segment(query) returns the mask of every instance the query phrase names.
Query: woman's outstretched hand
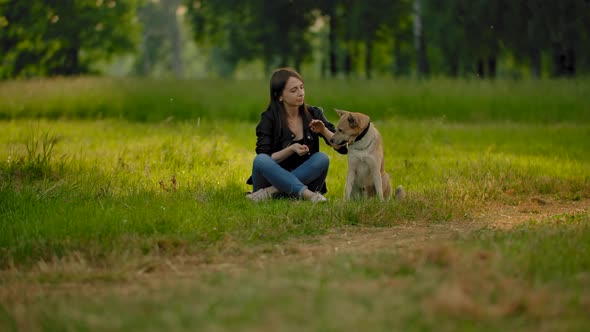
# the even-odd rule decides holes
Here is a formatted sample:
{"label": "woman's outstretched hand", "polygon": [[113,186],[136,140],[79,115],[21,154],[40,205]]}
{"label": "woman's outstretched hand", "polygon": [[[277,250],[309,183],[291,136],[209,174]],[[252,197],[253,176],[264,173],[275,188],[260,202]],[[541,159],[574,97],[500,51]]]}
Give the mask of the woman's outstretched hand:
{"label": "woman's outstretched hand", "polygon": [[311,121],[309,125],[310,129],[315,133],[323,133],[325,127],[324,123],[321,120],[315,119]]}

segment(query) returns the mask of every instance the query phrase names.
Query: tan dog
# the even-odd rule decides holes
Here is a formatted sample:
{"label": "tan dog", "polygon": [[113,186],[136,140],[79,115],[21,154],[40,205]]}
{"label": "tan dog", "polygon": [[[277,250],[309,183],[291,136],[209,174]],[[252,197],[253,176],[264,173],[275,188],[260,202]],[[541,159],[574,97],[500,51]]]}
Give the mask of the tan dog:
{"label": "tan dog", "polygon": [[[384,158],[382,137],[374,125],[370,121],[370,117],[364,114],[339,110],[335,111],[341,116],[336,126],[336,131],[330,141],[339,145],[348,145],[348,169],[345,190],[345,199],[376,196],[381,200],[388,199],[392,193],[392,189],[389,177],[384,168]],[[396,190],[396,198],[401,199],[404,195],[403,189],[400,185]]]}

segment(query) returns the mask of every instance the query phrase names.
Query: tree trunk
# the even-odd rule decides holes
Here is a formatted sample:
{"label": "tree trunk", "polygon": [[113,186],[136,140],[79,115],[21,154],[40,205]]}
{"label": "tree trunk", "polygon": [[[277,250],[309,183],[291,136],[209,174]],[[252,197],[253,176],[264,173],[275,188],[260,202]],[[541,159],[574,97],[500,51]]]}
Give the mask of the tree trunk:
{"label": "tree trunk", "polygon": [[448,61],[449,69],[449,75],[454,78],[455,78],[458,76],[459,72],[459,65],[458,58],[456,55],[452,55],[449,59]]}
{"label": "tree trunk", "polygon": [[372,77],[372,61],[373,45],[373,41],[369,38],[367,38],[365,42],[365,74],[367,79],[371,79]]}
{"label": "tree trunk", "polygon": [[407,76],[410,74],[411,60],[411,56],[407,55],[402,52],[402,37],[398,35],[399,36],[394,36],[393,50],[393,54],[394,60],[392,67],[392,75],[395,77],[403,76]]}
{"label": "tree trunk", "polygon": [[268,52],[264,52],[265,55],[263,57],[263,63],[264,73],[269,73],[273,70],[273,66],[271,57],[268,56],[269,53]]}
{"label": "tree trunk", "polygon": [[171,27],[173,59],[173,69],[176,77],[180,78],[184,76],[184,66],[182,56],[183,47],[181,33],[179,27],[178,21],[174,21]]}
{"label": "tree trunk", "polygon": [[426,42],[423,34],[422,33],[420,40],[419,64],[419,70],[422,76],[427,77],[429,76],[429,64],[427,54]]}
{"label": "tree trunk", "polygon": [[531,77],[534,78],[541,78],[542,63],[540,50],[537,48],[532,48],[530,51],[530,69]]}
{"label": "tree trunk", "polygon": [[54,74],[68,76],[76,75],[77,74],[81,74],[81,70],[79,62],[79,52],[78,48],[74,47],[70,47],[65,50],[62,65],[58,68]]}
{"label": "tree trunk", "polygon": [[280,55],[278,67],[285,67],[289,66],[289,59],[290,53],[285,50],[280,53]]}
{"label": "tree trunk", "polygon": [[294,56],[294,66],[295,70],[301,73],[303,60],[303,56],[298,54]]}
{"label": "tree trunk", "polygon": [[349,48],[348,46],[345,51],[344,66],[344,72],[346,77],[350,77],[350,76],[352,72],[352,60],[353,56],[351,55],[352,51],[351,48],[354,47],[350,45],[352,43],[349,43]]}
{"label": "tree trunk", "polygon": [[184,67],[182,57],[182,38],[178,18],[176,14],[177,9],[181,4],[180,0],[167,0],[165,4],[167,8],[168,15],[168,19],[169,33],[171,39],[172,57],[172,62],[171,66],[176,77],[182,77],[184,73]]}
{"label": "tree trunk", "polygon": [[555,45],[553,49],[553,54],[552,58],[553,62],[552,75],[554,77],[571,77],[575,76],[576,66],[575,51],[571,48],[564,49],[559,45]]}
{"label": "tree trunk", "polygon": [[414,40],[416,51],[417,57],[417,61],[418,77],[424,77],[428,76],[429,72],[429,67],[426,50],[426,44],[423,32],[422,25],[422,11],[421,0],[414,0],[413,4],[414,18]]}
{"label": "tree trunk", "polygon": [[147,29],[144,29],[142,34],[141,49],[141,54],[139,58],[139,65],[138,70],[142,76],[149,76],[152,71],[152,64],[148,42],[149,38]]}
{"label": "tree trunk", "polygon": [[336,27],[335,8],[333,8],[331,14],[330,13],[329,26],[329,69],[331,77],[336,77],[338,73],[337,58],[337,44]]}
{"label": "tree trunk", "polygon": [[497,75],[497,61],[496,56],[491,56],[488,58],[487,65],[488,73],[487,73],[489,78],[491,79],[495,79]]}
{"label": "tree trunk", "polygon": [[574,49],[572,48],[568,48],[566,52],[566,60],[565,67],[566,75],[571,77],[575,76],[576,72],[576,54]]}
{"label": "tree trunk", "polygon": [[148,25],[150,14],[151,9],[150,5],[145,5],[139,7],[137,12],[139,20],[144,26],[141,34],[140,53],[136,65],[135,70],[139,75],[143,76],[147,76],[151,75],[153,67],[153,62],[152,53],[150,48],[151,44],[152,31],[151,26]]}
{"label": "tree trunk", "polygon": [[393,51],[393,57],[394,61],[393,61],[391,69],[391,73],[393,77],[396,77],[400,75],[401,57],[401,49],[399,41],[395,38],[394,37],[392,53]]}
{"label": "tree trunk", "polygon": [[484,61],[482,58],[478,58],[476,66],[477,66],[477,76],[482,79],[485,78],[485,68]]}

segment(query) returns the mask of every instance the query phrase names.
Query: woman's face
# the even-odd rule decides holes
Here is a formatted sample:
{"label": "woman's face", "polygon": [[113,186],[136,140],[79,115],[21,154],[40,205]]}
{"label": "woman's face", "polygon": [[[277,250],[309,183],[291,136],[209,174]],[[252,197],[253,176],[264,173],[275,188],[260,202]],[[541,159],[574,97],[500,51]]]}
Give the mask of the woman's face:
{"label": "woman's face", "polygon": [[304,85],[302,81],[294,77],[289,77],[282,92],[281,99],[285,106],[299,106],[303,105],[305,93],[304,89]]}

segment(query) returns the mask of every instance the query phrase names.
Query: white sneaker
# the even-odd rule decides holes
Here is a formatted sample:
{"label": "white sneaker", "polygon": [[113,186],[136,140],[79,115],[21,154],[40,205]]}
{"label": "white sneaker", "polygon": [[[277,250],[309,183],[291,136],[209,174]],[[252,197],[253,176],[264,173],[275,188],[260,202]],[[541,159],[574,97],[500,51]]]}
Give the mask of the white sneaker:
{"label": "white sneaker", "polygon": [[255,192],[247,194],[246,197],[254,202],[260,202],[268,200],[272,198],[272,194],[269,193],[266,189],[267,188],[262,188]]}
{"label": "white sneaker", "polygon": [[327,198],[320,193],[318,192],[317,192],[313,194],[309,200],[309,201],[314,203],[323,202],[327,202]]}

